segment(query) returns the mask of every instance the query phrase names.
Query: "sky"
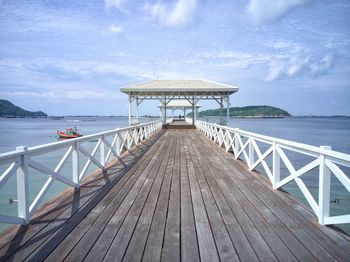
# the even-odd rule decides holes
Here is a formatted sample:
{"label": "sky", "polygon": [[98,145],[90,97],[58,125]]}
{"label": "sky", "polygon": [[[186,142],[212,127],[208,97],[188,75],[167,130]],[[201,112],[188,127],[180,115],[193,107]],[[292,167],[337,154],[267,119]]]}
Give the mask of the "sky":
{"label": "sky", "polygon": [[[350,1],[344,0],[176,0],[0,0],[0,98],[8,100],[28,110],[41,110],[50,115],[127,115],[127,96],[118,89],[127,85],[154,79],[207,79],[237,86],[241,89],[231,96],[231,106],[268,105],[282,108],[294,115],[323,115],[350,114]],[[140,109],[141,114],[158,114],[157,101],[144,101]],[[203,109],[218,108],[214,102],[201,101]]]}

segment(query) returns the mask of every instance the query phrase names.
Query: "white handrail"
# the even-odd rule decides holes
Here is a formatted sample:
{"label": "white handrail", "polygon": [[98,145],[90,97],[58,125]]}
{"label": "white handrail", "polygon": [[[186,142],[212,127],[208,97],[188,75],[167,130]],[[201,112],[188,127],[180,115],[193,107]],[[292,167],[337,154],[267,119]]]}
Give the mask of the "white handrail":
{"label": "white handrail", "polygon": [[[339,166],[350,168],[350,155],[343,153],[331,150],[331,147],[325,146],[318,147],[305,144],[244,131],[237,128],[232,128],[211,123],[197,120],[196,127],[206,136],[224,148],[228,151],[232,151],[236,159],[240,158],[247,163],[249,170],[254,170],[257,166],[261,165],[271,182],[274,189],[280,188],[290,182],[294,180],[302,192],[318,218],[319,223],[324,225],[329,224],[337,224],[350,223],[350,211],[344,215],[330,216],[330,209],[331,175],[333,174],[345,188],[350,193],[350,179]],[[319,169],[318,201],[316,201],[302,180],[300,176],[318,167]],[[314,157],[314,160],[302,167],[296,170],[283,150],[288,150],[305,155]],[[281,168],[280,166],[281,160],[287,168],[289,175],[281,180],[280,173]],[[265,143],[269,147],[265,152],[261,152],[257,142]],[[272,169],[267,165],[266,159],[272,154]],[[259,159],[254,159],[256,154]]]}
{"label": "white handrail", "polygon": [[[17,147],[15,151],[0,154],[0,165],[8,165],[4,172],[0,174],[0,195],[1,193],[1,187],[8,181],[10,177],[16,174],[17,178],[17,216],[11,216],[0,213],[0,223],[21,224],[28,224],[32,215],[41,203],[45,195],[54,181],[59,181],[67,185],[79,188],[81,181],[86,174],[91,163],[95,164],[100,169],[105,169],[107,164],[112,156],[118,157],[123,151],[128,150],[133,146],[149,137],[159,131],[162,127],[161,120],[133,126],[125,127],[68,140],[41,145],[28,148],[26,147]],[[30,174],[30,170],[35,170],[49,177],[39,192],[31,203],[29,203],[29,187],[28,178]],[[51,168],[31,158],[61,149],[65,149],[64,154],[55,168]],[[72,167],[71,178],[68,178],[60,173],[62,168],[71,156],[72,162]],[[97,141],[95,146],[91,152],[80,145],[92,141]],[[88,159],[80,169],[79,157],[84,156]],[[95,154],[100,151],[100,158],[96,159]],[[110,137],[113,138],[111,143],[106,139]]]}

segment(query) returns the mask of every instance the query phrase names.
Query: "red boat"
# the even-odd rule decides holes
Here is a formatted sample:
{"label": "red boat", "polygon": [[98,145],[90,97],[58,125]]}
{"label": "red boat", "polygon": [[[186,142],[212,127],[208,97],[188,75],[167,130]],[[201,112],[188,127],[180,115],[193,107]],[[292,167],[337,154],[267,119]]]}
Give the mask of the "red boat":
{"label": "red boat", "polygon": [[57,131],[57,134],[59,138],[67,138],[65,139],[74,138],[81,137],[82,135],[78,133],[77,129],[75,128],[70,128],[65,131]]}

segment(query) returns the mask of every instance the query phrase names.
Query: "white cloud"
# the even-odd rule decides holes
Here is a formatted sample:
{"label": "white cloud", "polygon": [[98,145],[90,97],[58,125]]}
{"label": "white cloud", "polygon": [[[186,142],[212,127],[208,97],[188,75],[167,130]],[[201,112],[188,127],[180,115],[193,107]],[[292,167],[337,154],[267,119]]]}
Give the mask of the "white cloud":
{"label": "white cloud", "polygon": [[286,66],[285,62],[282,61],[278,59],[272,58],[269,64],[269,73],[265,80],[268,81],[272,81],[279,78],[284,74]]}
{"label": "white cloud", "polygon": [[258,24],[262,24],[268,22],[274,21],[287,13],[292,9],[298,6],[305,4],[309,0],[272,0],[274,1],[268,0],[250,0],[247,9],[248,14],[252,17],[254,23]]}
{"label": "white cloud", "polygon": [[155,4],[151,4],[147,3],[145,6],[145,11],[152,17],[158,20],[162,24],[169,26],[179,26],[188,24],[192,20],[195,13],[195,9],[197,8],[198,0],[177,0],[177,2],[171,7],[160,2]]}
{"label": "white cloud", "polygon": [[114,52],[110,54],[113,56],[118,57],[129,58],[133,58],[134,56],[128,53],[122,52]]}
{"label": "white cloud", "polygon": [[350,46],[350,38],[347,37],[339,34],[334,33],[332,34],[331,34],[327,40],[326,45],[327,48],[346,48]]}
{"label": "white cloud", "polygon": [[122,33],[124,31],[122,26],[118,25],[116,25],[112,24],[110,27],[110,32],[115,33]]}
{"label": "white cloud", "polygon": [[275,58],[271,59],[271,60],[269,64],[269,71],[268,75],[265,80],[267,81],[271,81],[276,80],[276,79],[285,77],[290,78],[295,76],[302,72],[305,68],[307,68],[309,60],[310,60],[310,56],[302,53],[296,53],[291,56],[287,59],[279,59]]}
{"label": "white cloud", "polygon": [[307,67],[310,60],[310,55],[306,55],[302,53],[298,53],[291,57],[289,62],[288,64],[288,68],[287,73],[286,71],[288,77],[292,77],[296,75],[301,72]]}
{"label": "white cloud", "polygon": [[334,54],[327,54],[318,62],[314,63],[310,65],[311,74],[315,76],[318,76],[324,74],[330,69],[333,64],[334,58]]}
{"label": "white cloud", "polygon": [[60,88],[51,87],[52,90],[45,90],[44,92],[36,91],[0,91],[1,96],[9,96],[14,97],[12,96],[23,97],[33,97],[52,100],[62,100],[69,99],[76,100],[97,99],[116,98],[121,97],[114,92],[110,92],[102,90],[89,88],[83,87],[77,87],[67,86],[65,87],[63,83],[60,83]]}
{"label": "white cloud", "polygon": [[269,71],[268,75],[265,80],[270,82],[279,78],[291,78],[298,75],[305,74],[305,75],[318,76],[326,74],[333,64],[334,56],[333,54],[327,54],[322,58],[318,61],[312,60],[310,56],[312,55],[304,51],[299,51],[293,54],[288,58],[279,58],[275,57],[270,60],[269,65]]}
{"label": "white cloud", "polygon": [[276,50],[284,50],[291,51],[289,50],[296,51],[302,49],[302,47],[299,43],[287,40],[281,39],[280,39],[276,41],[269,41],[264,43],[265,46],[270,47]]}
{"label": "white cloud", "polygon": [[[203,63],[210,64],[214,66],[224,67],[237,68],[247,68],[253,65],[267,63],[271,60],[272,56],[263,54],[256,54],[244,52],[236,51],[222,50],[217,51],[197,53],[196,55],[198,63]],[[190,62],[193,63],[193,58]]]}
{"label": "white cloud", "polygon": [[105,7],[109,9],[110,8],[114,7],[118,8],[122,8],[122,6],[129,0],[105,0]]}
{"label": "white cloud", "polygon": [[244,59],[251,58],[252,56],[252,54],[247,53],[243,52],[235,51],[219,50],[221,51],[209,52],[203,52],[196,55],[206,58],[229,58],[240,59]]}
{"label": "white cloud", "polygon": [[91,80],[102,75],[104,79],[109,78],[114,79],[121,76],[124,78],[129,78],[134,80],[143,80],[153,78],[151,70],[146,68],[139,64],[135,65],[128,63],[115,63],[102,61],[88,60],[73,60],[57,59],[38,58],[34,59],[0,59],[0,86],[22,86],[24,82],[27,86],[31,86],[36,88],[43,88],[52,87],[55,82],[58,90],[63,83],[69,84],[69,87],[76,85],[76,83],[81,82],[88,91]]}

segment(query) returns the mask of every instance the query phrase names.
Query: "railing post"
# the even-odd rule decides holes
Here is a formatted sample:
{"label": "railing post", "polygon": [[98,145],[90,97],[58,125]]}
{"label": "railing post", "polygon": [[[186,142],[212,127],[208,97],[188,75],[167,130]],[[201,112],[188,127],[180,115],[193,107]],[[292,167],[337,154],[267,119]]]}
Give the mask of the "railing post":
{"label": "railing post", "polygon": [[75,141],[73,145],[72,158],[72,170],[73,182],[77,183],[76,184],[76,188],[78,188],[80,187],[80,183],[79,174],[80,176],[79,169],[79,146],[77,141]]}
{"label": "railing post", "polygon": [[277,184],[280,180],[280,157],[277,151],[277,147],[276,142],[273,142],[273,161],[272,165],[273,164],[272,170],[273,176],[273,189],[277,189]]}
{"label": "railing post", "polygon": [[120,144],[121,144],[119,131],[117,131],[115,135],[117,137],[116,140],[115,145],[115,149],[118,155],[119,156],[121,152],[119,151],[121,151],[120,148]]}
{"label": "railing post", "polygon": [[100,150],[100,163],[104,168],[105,166],[105,150],[104,135],[102,135],[100,139],[101,139]]}
{"label": "railing post", "polygon": [[19,146],[21,147],[16,147],[16,151],[21,152],[20,161],[21,161],[20,166],[17,170],[17,190],[18,212],[18,216],[24,219],[24,224],[28,225],[30,221],[29,202],[28,180],[28,175],[27,154],[27,147],[23,146]]}
{"label": "railing post", "polygon": [[321,153],[319,159],[320,163],[319,164],[319,212],[318,216],[319,222],[321,225],[325,224],[325,217],[329,217],[330,213],[330,185],[331,179],[330,172],[327,166],[326,165],[326,158],[322,151],[328,150],[332,150],[330,146],[320,146],[320,149]]}
{"label": "railing post", "polygon": [[230,142],[229,138],[229,134],[230,135],[228,130],[226,130],[225,133],[225,151],[228,152],[229,150],[230,144],[229,140]]}
{"label": "railing post", "polygon": [[148,139],[149,137],[149,125],[145,126],[145,139]]}
{"label": "railing post", "polygon": [[237,136],[238,138],[239,134],[237,131],[238,131],[238,128],[235,129],[234,142],[234,151],[235,151],[234,153],[235,159],[238,159],[239,147],[239,142]]}
{"label": "railing post", "polygon": [[251,136],[249,133],[249,150],[248,154],[249,158],[248,161],[249,159],[248,167],[249,165],[249,170],[252,170],[252,167],[254,163],[254,149]]}

